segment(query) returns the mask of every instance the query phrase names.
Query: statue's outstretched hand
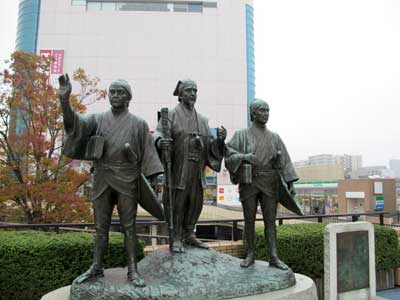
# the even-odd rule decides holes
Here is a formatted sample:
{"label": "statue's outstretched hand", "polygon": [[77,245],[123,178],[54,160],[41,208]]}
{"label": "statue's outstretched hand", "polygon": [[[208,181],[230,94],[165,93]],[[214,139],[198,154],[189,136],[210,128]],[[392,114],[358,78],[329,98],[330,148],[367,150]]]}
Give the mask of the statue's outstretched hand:
{"label": "statue's outstretched hand", "polygon": [[59,77],[59,84],[58,95],[61,101],[68,101],[72,91],[72,86],[70,82],[68,74],[64,74]]}

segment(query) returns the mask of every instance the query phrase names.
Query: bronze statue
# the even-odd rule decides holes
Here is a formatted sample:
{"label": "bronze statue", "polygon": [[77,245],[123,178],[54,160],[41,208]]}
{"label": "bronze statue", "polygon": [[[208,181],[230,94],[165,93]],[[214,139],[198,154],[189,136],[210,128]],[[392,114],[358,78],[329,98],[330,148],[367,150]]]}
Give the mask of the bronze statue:
{"label": "bronze statue", "polygon": [[63,153],[67,158],[92,160],[94,169],[93,176],[93,191],[91,197],[93,203],[96,229],[93,263],[88,271],[78,277],[75,282],[79,284],[88,280],[104,276],[103,265],[103,257],[108,245],[108,237],[113,208],[117,206],[123,232],[128,261],[128,279],[134,286],[144,286],[144,282],[137,272],[136,247],[137,242],[135,224],[138,203],[159,219],[163,219],[163,212],[147,182],[145,176],[151,180],[164,171],[160,161],[146,122],[142,119],[130,113],[128,107],[132,97],[131,86],[124,80],[114,80],[109,87],[109,99],[111,106],[110,110],[101,114],[80,115],[72,110],[69,101],[72,88],[68,75],[61,75],[59,79],[59,96],[62,108],[66,138]]}
{"label": "bronze statue", "polygon": [[250,107],[252,125],[248,128],[237,131],[227,145],[226,166],[230,173],[232,183],[239,184],[240,199],[243,209],[245,224],[245,236],[247,256],[241,263],[241,267],[248,267],[255,263],[255,221],[258,203],[260,203],[265,226],[264,233],[269,246],[270,254],[270,265],[284,270],[289,268],[278,258],[276,240],[276,218],[278,201],[290,210],[301,215],[302,212],[293,197],[295,193],[292,183],[299,179],[295,171],[286,148],[279,135],[269,130],[266,126],[269,116],[269,106],[265,101],[255,98]]}
{"label": "bronze statue", "polygon": [[[169,149],[171,154],[171,175],[172,199],[168,199],[168,193],[164,193],[163,202],[168,221],[172,210],[174,233],[172,252],[185,252],[184,243],[198,247],[207,249],[208,245],[197,239],[194,232],[195,227],[203,207],[203,190],[206,184],[204,172],[206,165],[216,171],[220,170],[225,148],[226,129],[222,127],[217,129],[217,136],[215,140],[211,135],[208,120],[196,111],[194,106],[197,98],[197,84],[191,80],[183,80],[178,83],[173,95],[178,97],[179,104],[173,109],[168,112],[168,120],[167,124],[159,122],[156,131],[155,138],[157,149]],[[170,127],[166,130],[165,125]]]}

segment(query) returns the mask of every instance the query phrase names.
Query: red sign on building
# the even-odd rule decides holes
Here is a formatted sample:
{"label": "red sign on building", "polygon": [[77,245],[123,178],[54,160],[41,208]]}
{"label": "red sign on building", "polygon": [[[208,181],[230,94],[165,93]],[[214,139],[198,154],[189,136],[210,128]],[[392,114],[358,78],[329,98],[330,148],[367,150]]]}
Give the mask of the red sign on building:
{"label": "red sign on building", "polygon": [[42,56],[52,56],[54,59],[51,64],[50,69],[50,75],[58,75],[63,73],[64,55],[64,50],[50,50],[46,49],[44,50],[40,50],[39,54]]}

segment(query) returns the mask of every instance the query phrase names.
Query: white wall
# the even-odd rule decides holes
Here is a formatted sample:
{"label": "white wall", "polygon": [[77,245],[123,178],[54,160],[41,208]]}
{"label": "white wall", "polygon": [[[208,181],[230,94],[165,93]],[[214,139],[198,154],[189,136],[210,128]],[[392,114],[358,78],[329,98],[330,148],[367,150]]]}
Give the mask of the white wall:
{"label": "white wall", "polygon": [[[89,74],[97,76],[101,79],[102,87],[107,88],[112,79],[123,78],[130,82],[134,91],[134,99],[130,106],[131,111],[147,120],[152,130],[156,124],[156,111],[165,106],[174,107],[178,98],[171,96],[178,79],[190,78],[196,81],[199,89],[198,94],[197,110],[209,118],[211,128],[223,125],[228,129],[228,138],[234,131],[247,126],[246,33],[245,3],[253,4],[251,0],[218,0],[218,8],[204,8],[203,13],[147,12],[120,11],[110,12],[105,11],[87,12],[85,7],[73,7],[70,0],[42,0],[38,42],[38,49],[65,49],[64,72],[72,73],[78,67],[84,68]],[[108,100],[89,106],[89,112],[105,111],[108,107]]]}

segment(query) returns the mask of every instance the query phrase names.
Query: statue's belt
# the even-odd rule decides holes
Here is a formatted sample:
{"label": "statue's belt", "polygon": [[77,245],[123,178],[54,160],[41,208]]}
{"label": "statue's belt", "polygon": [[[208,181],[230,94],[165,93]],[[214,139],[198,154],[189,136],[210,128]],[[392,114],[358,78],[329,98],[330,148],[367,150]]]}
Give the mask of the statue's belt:
{"label": "statue's belt", "polygon": [[261,166],[254,166],[250,164],[246,163],[245,163],[243,164],[242,164],[237,173],[238,182],[240,183],[247,184],[251,184],[252,182],[252,178],[262,176],[273,176],[276,174],[278,174],[277,170],[272,168],[273,167],[269,165]]}
{"label": "statue's belt", "polygon": [[252,166],[252,175],[254,176],[271,175],[275,174],[277,171],[277,170],[272,168],[272,166],[268,165],[266,166]]}
{"label": "statue's belt", "polygon": [[130,163],[95,163],[94,166],[95,170],[107,170],[111,169],[115,170],[119,170],[123,171],[124,170],[135,171],[135,174],[137,171],[138,175],[140,173],[140,169],[134,164]]}

